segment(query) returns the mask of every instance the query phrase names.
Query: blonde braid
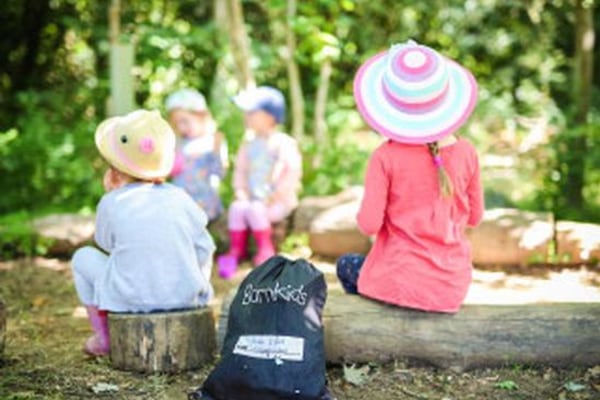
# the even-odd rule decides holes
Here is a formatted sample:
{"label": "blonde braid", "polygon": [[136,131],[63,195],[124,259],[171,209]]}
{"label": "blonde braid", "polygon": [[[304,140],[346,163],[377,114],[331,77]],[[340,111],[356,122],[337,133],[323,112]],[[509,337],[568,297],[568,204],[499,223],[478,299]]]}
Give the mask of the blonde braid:
{"label": "blonde braid", "polygon": [[444,168],[442,159],[440,154],[439,145],[437,141],[436,142],[428,143],[428,148],[433,158],[433,162],[438,170],[438,176],[440,188],[440,192],[443,197],[451,197],[453,194],[453,186],[452,181],[445,168]]}

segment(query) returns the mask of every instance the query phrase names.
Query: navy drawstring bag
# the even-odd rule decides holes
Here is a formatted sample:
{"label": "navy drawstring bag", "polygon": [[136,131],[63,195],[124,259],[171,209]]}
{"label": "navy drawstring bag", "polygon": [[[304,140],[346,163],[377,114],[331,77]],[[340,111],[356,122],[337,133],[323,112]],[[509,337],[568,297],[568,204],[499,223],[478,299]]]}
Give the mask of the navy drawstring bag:
{"label": "navy drawstring bag", "polygon": [[226,333],[219,363],[198,390],[188,395],[190,400],[328,400],[332,399],[326,386],[326,366],[323,335],[322,314],[327,294],[327,287],[323,274],[307,261],[301,259],[294,261],[276,255],[251,272],[241,284],[230,306]]}

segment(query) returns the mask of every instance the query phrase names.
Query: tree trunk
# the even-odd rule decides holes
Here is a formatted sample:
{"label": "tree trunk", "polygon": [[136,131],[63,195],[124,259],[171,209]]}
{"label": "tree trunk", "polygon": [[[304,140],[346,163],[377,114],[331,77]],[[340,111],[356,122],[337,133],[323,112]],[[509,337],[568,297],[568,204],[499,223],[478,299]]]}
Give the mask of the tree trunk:
{"label": "tree trunk", "polygon": [[213,360],[215,348],[215,328],[213,312],[211,308],[201,308],[192,310],[143,314],[127,314],[109,313],[109,325],[111,344],[111,362],[117,369],[145,372],[167,372],[172,373],[202,367]]}
{"label": "tree trunk", "polygon": [[109,9],[109,30],[110,52],[109,56],[110,68],[110,97],[107,108],[109,116],[122,115],[134,110],[135,106],[134,93],[134,78],[132,72],[135,57],[133,43],[129,42],[125,42],[120,39],[120,20],[121,4],[120,0],[113,0]]}
{"label": "tree trunk", "polygon": [[[589,366],[600,364],[600,343],[597,338],[600,327],[600,304],[594,303],[535,304],[511,306],[479,305],[466,305],[455,315],[422,312],[398,308],[336,291],[329,294],[324,313],[325,348],[328,362],[383,362],[400,359],[414,360],[444,368],[462,370],[478,367],[492,367],[515,363],[526,364],[565,366]],[[224,335],[229,305],[233,298],[233,294],[224,300],[220,319],[219,336]]]}
{"label": "tree trunk", "polygon": [[[44,39],[44,35],[43,31],[50,19],[50,1],[28,0],[24,2],[21,23],[23,38],[22,42],[16,44],[15,48],[23,47],[24,53],[21,59],[20,68],[15,69],[12,77],[13,91],[15,92],[26,89],[40,83],[40,78],[39,74],[42,68],[48,68],[51,64],[47,60],[44,66],[40,66],[38,55],[39,51]],[[61,30],[61,24],[56,24],[57,29]],[[60,45],[57,42],[55,49]]]}
{"label": "tree trunk", "polygon": [[[250,46],[250,40],[248,36],[244,22],[243,11],[241,0],[222,0],[224,1],[215,0],[215,8],[217,14],[224,11],[226,14],[227,26],[227,30],[230,41],[230,49],[234,59],[236,76],[240,87],[244,89],[256,86],[255,80],[250,65],[250,59],[251,55]],[[224,3],[222,6],[218,3]]]}
{"label": "tree trunk", "polygon": [[296,39],[293,26],[293,22],[296,15],[297,4],[295,0],[288,0],[286,12],[286,48],[287,70],[290,92],[291,114],[291,121],[292,125],[291,132],[294,137],[299,140],[303,137],[305,120],[304,115],[305,107],[299,69],[298,65],[295,59],[296,47]]}
{"label": "tree trunk", "polygon": [[7,320],[6,307],[4,303],[0,300],[0,360],[4,359],[3,358],[5,342],[6,324]]}
{"label": "tree trunk", "polygon": [[112,0],[111,5],[109,9],[109,40],[111,44],[116,43],[118,39],[120,32],[120,14],[121,4],[120,0]]}
{"label": "tree trunk", "polygon": [[313,167],[318,168],[321,163],[321,149],[328,145],[326,114],[326,109],[329,85],[332,72],[332,63],[330,58],[326,57],[323,61],[320,68],[319,81],[315,99],[314,122],[314,133],[315,141],[317,144],[317,154],[313,160]]}
{"label": "tree trunk", "polygon": [[587,122],[590,108],[593,78],[593,64],[594,66],[593,53],[595,41],[593,10],[593,2],[589,2],[584,0],[577,0],[576,5],[576,47],[574,77],[575,87],[574,97],[576,106],[576,121],[583,124]]}
{"label": "tree trunk", "polygon": [[[587,2],[583,0],[576,0],[576,19],[575,52],[573,73],[574,87],[573,98],[575,106],[575,123],[576,127],[584,125],[588,122],[588,118],[590,107],[593,78],[593,53],[595,37],[594,33],[593,2]],[[581,209],[584,203],[583,194],[583,189],[585,182],[585,156],[587,152],[586,130],[582,129],[567,140],[568,154],[565,158],[565,163],[567,167],[564,190],[567,201],[567,206],[574,209]]]}

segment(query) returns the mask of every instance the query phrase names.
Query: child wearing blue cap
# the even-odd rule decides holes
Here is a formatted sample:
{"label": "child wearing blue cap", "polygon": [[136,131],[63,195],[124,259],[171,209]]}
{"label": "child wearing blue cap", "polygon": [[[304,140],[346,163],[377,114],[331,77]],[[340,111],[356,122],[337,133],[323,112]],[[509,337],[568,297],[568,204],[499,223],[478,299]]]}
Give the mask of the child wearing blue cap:
{"label": "child wearing blue cap", "polygon": [[245,114],[245,124],[251,135],[238,151],[234,170],[235,201],[230,206],[228,217],[228,224],[230,240],[230,247],[228,252],[218,258],[219,275],[227,280],[235,274],[239,261],[247,255],[248,230],[252,231],[257,247],[257,252],[253,259],[254,265],[260,265],[276,253],[271,238],[271,224],[283,220],[298,206],[298,192],[301,186],[302,161],[297,142],[290,136],[278,130],[278,126],[284,122],[285,114],[285,101],[281,92],[273,87],[263,86],[244,91],[235,96],[233,101]]}

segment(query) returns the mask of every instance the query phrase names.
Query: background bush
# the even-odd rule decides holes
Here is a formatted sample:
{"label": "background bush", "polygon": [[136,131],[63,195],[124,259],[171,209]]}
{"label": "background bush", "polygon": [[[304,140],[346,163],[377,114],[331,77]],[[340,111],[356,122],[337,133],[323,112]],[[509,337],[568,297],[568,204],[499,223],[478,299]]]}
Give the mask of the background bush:
{"label": "background bush", "polygon": [[[361,182],[368,156],[378,140],[368,133],[357,116],[351,94],[353,74],[365,58],[409,37],[436,48],[472,69],[480,85],[480,102],[470,125],[460,132],[474,142],[481,153],[488,205],[521,207],[555,212],[560,217],[600,221],[600,175],[598,74],[594,77],[592,115],[589,123],[574,122],[572,100],[575,17],[573,1],[561,0],[525,2],[519,0],[417,1],[318,0],[298,3],[298,14],[292,23],[299,43],[296,58],[300,68],[307,113],[306,136],[300,145],[305,156],[304,195],[329,194]],[[6,0],[0,7],[0,214],[23,213],[30,215],[55,211],[89,211],[101,195],[100,178],[104,166],[95,151],[92,138],[95,127],[105,116],[108,91],[108,1],[74,0]],[[228,139],[233,155],[243,137],[241,117],[228,100],[236,89],[231,56],[227,44],[214,21],[213,1],[130,0],[122,2],[122,38],[136,43],[136,102],[140,107],[161,108],[166,95],[179,87],[192,86],[207,94],[214,113]],[[242,1],[253,53],[251,62],[258,82],[274,85],[288,92],[283,35],[285,0],[254,1]],[[312,115],[323,46],[336,49],[327,112],[327,143],[315,143],[312,137]],[[568,202],[566,172],[579,159],[585,159],[584,206],[575,208]],[[584,137],[588,144],[585,154],[569,146],[569,137]],[[224,187],[224,198],[230,199],[231,189]],[[595,26],[600,26],[600,13],[595,12]],[[596,61],[600,56],[596,45]]]}

